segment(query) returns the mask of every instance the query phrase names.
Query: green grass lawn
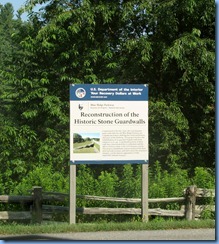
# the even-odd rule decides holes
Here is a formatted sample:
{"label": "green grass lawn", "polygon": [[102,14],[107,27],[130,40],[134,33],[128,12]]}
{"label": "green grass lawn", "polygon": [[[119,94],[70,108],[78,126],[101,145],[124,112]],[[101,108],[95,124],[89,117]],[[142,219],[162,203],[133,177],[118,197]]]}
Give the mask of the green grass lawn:
{"label": "green grass lawn", "polygon": [[192,221],[180,220],[176,220],[167,221],[163,220],[158,222],[150,221],[146,223],[136,221],[132,222],[115,223],[111,222],[101,223],[95,223],[73,224],[71,225],[67,223],[47,223],[39,225],[28,224],[17,224],[13,223],[13,224],[0,223],[0,235],[7,235],[30,234],[56,233],[78,232],[82,232],[113,231],[117,231],[140,230],[155,230],[178,229],[187,229],[210,228],[215,228],[215,220],[196,220]]}
{"label": "green grass lawn", "polygon": [[78,143],[74,143],[74,153],[97,153],[100,151],[100,147],[97,143],[93,143],[95,144],[94,147],[84,148],[79,148],[87,145],[88,145],[92,143],[92,141],[84,141],[86,142]]}
{"label": "green grass lawn", "polygon": [[79,147],[84,146],[91,143],[91,141],[86,141],[82,142],[78,143],[79,142],[74,143],[74,148],[75,148]]}
{"label": "green grass lawn", "polygon": [[89,148],[85,148],[79,149],[74,149],[74,153],[96,153],[95,148],[93,147]]}

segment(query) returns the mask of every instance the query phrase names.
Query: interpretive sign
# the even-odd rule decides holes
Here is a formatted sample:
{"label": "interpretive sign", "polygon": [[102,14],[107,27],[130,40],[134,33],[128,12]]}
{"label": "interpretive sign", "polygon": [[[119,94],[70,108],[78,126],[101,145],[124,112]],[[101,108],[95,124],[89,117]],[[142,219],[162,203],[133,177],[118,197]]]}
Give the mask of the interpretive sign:
{"label": "interpretive sign", "polygon": [[121,85],[103,84],[99,85],[81,84],[72,84],[70,87],[70,164],[125,164],[129,163],[134,164],[148,164],[148,85]]}

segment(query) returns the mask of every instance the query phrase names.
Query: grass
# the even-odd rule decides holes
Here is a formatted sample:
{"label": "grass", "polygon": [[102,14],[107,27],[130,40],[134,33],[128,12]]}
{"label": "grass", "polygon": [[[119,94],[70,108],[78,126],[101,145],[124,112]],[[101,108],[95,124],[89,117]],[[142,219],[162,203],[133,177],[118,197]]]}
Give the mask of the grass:
{"label": "grass", "polygon": [[87,147],[89,148],[83,147],[85,148],[79,148],[87,145],[88,145],[92,143],[92,141],[85,141],[81,143],[74,143],[74,153],[95,153],[99,152],[99,148],[100,148],[98,144],[94,143],[95,145],[92,147]]}
{"label": "grass", "polygon": [[96,147],[99,152],[100,150],[100,145],[96,143],[95,142],[95,147]]}
{"label": "grass", "polygon": [[138,222],[131,222],[115,223],[111,222],[101,223],[93,223],[73,224],[71,225],[67,223],[49,223],[38,225],[40,224],[28,224],[30,225],[11,223],[12,224],[4,223],[0,223],[0,235],[7,235],[30,234],[34,234],[57,233],[80,232],[86,232],[109,231],[118,231],[141,230],[156,230],[179,229],[190,229],[211,228],[215,228],[215,220],[200,220],[196,221],[196,220],[192,221],[180,220],[172,220],[170,221],[149,221],[148,223]]}
{"label": "grass", "polygon": [[78,148],[74,149],[74,153],[96,153],[95,149],[93,146],[92,148],[88,148],[76,149]]}
{"label": "grass", "polygon": [[85,146],[86,146],[86,145],[91,143],[91,141],[86,141],[82,142],[78,143],[79,142],[74,143],[74,147],[77,148],[75,147]]}

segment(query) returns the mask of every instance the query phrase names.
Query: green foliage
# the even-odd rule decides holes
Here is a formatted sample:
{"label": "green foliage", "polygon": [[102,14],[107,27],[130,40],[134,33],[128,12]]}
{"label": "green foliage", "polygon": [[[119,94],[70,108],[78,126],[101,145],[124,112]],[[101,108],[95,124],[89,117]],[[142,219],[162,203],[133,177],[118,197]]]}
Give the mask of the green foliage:
{"label": "green foliage", "polygon": [[137,165],[134,169],[133,165],[128,164],[128,165],[121,166],[122,173],[118,173],[116,168],[112,168],[111,170],[107,170],[101,171],[97,173],[89,167],[85,165],[79,165],[77,173],[77,194],[92,195],[118,197],[126,197],[135,198],[141,196],[141,165]]}
{"label": "green foliage", "polygon": [[200,167],[196,167],[195,170],[193,179],[193,183],[199,187],[199,188],[214,189],[216,185],[216,181],[215,183],[216,177],[215,173],[212,169]]}
{"label": "green foliage", "polygon": [[86,195],[95,195],[96,183],[93,172],[92,172],[90,168],[85,165],[79,165],[78,168],[79,168],[77,172],[77,194]]}
{"label": "green foliage", "polygon": [[33,168],[33,164],[31,162],[31,158],[33,157],[32,150],[31,150],[36,141],[36,135],[29,127],[24,125],[18,129],[14,127],[10,126],[2,126],[0,141],[0,160],[1,166],[0,170],[2,177],[4,183],[5,193],[10,193],[14,188],[21,180],[25,175],[26,177],[27,172]]}
{"label": "green foliage", "polygon": [[[163,198],[178,197],[183,196],[183,190],[189,186],[190,184],[191,186],[191,181],[188,175],[188,171],[180,169],[177,166],[170,171],[164,170],[161,167],[160,161],[156,161],[149,172],[149,198]],[[155,204],[152,204],[151,207],[157,207],[171,209],[179,209],[179,204],[174,203],[170,204],[166,204],[159,203]]]}
{"label": "green foliage", "polygon": [[11,3],[8,3],[3,6],[4,5],[0,5],[0,51],[0,70],[3,69],[4,69],[8,66],[12,59],[13,48],[12,47],[12,41],[10,37],[10,36],[13,32],[14,21],[13,20],[13,7]]}
{"label": "green foliage", "polygon": [[215,143],[214,132],[215,128],[214,124],[215,108],[215,70],[214,66],[215,60],[215,10],[214,12],[215,4],[213,0],[207,2],[203,1],[196,2],[192,0],[183,2],[175,1],[156,1],[154,11],[156,18],[157,25],[155,34],[150,37],[154,39],[155,51],[154,56],[156,63],[154,70],[154,80],[159,80],[156,86],[151,88],[154,93],[170,102],[174,101],[178,103],[181,107],[182,112],[189,123],[189,128],[190,138],[186,148],[189,156],[189,160],[193,167],[200,166],[214,167],[215,159]]}
{"label": "green foliage", "polygon": [[[28,21],[23,23],[21,19],[13,20],[13,9],[11,4],[0,5],[0,165],[0,185],[5,193],[10,193],[18,185],[30,174],[42,175],[40,169],[46,168],[51,172],[60,172],[65,179],[68,174],[69,148],[69,93],[68,88],[70,83],[90,83],[95,84],[104,83],[111,84],[148,83],[150,88],[149,109],[149,138],[150,166],[154,176],[150,178],[153,194],[158,197],[179,194],[180,183],[187,186],[195,173],[194,183],[213,187],[214,179],[207,184],[208,173],[205,168],[213,169],[215,165],[215,20],[215,4],[213,0],[163,1],[136,0],[124,1],[70,1],[66,0],[56,1],[42,0],[45,5],[37,14],[33,9],[39,1],[28,0],[25,6],[31,16]],[[97,174],[87,167],[78,169],[78,192],[92,194],[123,195],[129,197],[140,197],[140,168],[126,165],[120,172],[111,170],[107,171],[101,165]],[[52,189],[52,182],[47,182],[48,187]]]}
{"label": "green foliage", "polygon": [[[103,171],[98,175],[93,174],[95,171],[84,165],[80,165],[77,176],[77,194],[103,196],[137,198],[141,198],[141,165],[139,165],[135,168],[131,165],[126,165],[120,167],[124,168],[120,179],[118,172],[115,171],[115,168],[109,171]],[[169,171],[162,169],[160,161],[156,161],[153,165],[149,167],[149,198],[161,198],[180,197],[184,196],[184,189],[193,184],[200,188],[208,188],[214,185],[215,178],[213,174],[209,174],[208,170],[196,168],[195,171],[195,176],[191,178],[188,170],[183,170],[176,165],[176,166]],[[130,207],[130,203],[129,205],[118,203],[92,201],[77,199],[77,206],[84,207]],[[150,208],[159,208],[176,210],[180,209],[180,203],[156,203],[150,204]],[[92,217],[92,221],[109,221],[113,218],[109,216],[96,216]],[[78,215],[78,221],[82,222],[91,221],[91,217]],[[112,216],[115,221],[127,220],[128,217],[120,216]],[[203,218],[209,213],[212,218],[212,213],[210,210],[206,209],[203,214]],[[199,177],[203,179],[202,183],[199,187],[200,182]],[[155,218],[156,221],[161,221],[164,219]],[[137,203],[132,207],[140,207]],[[133,222],[133,218],[129,220]],[[213,184],[209,184],[210,181]]]}
{"label": "green foliage", "polygon": [[118,178],[115,172],[115,170],[114,169],[112,173],[111,173],[104,171],[103,170],[99,176],[98,176],[96,188],[97,190],[97,195],[104,196],[117,196],[116,187],[118,183]]}
{"label": "green foliage", "polygon": [[[82,195],[107,196],[116,197],[141,198],[141,165],[137,165],[137,167],[133,167],[133,165],[127,165],[121,166],[123,169],[122,177],[120,178],[118,173],[115,168],[109,171],[105,170],[96,175],[91,168],[85,165],[79,165],[77,172],[77,183],[76,190],[77,194]],[[215,177],[208,170],[201,168],[196,168],[194,177],[190,178],[187,170],[183,170],[177,167],[171,171],[163,170],[159,162],[157,160],[154,165],[149,168],[149,198],[161,198],[178,197],[183,196],[183,190],[192,184],[196,184],[198,187],[207,188],[214,186]],[[44,191],[61,192],[65,193],[69,192],[69,178],[63,177],[63,172],[55,171],[49,166],[44,166],[42,167],[36,167],[31,171],[21,180],[19,184],[15,185],[11,194],[28,195],[33,186],[42,186]],[[102,215],[98,216],[80,215],[77,216],[77,221],[81,223],[96,221],[106,222],[111,221],[138,221],[140,217],[135,215],[135,217],[118,215],[119,216]],[[107,208],[114,207],[130,207],[130,204],[120,203],[116,203],[104,201],[84,200],[86,199],[77,198],[77,207],[103,207]],[[155,204],[150,204],[150,208],[157,208],[177,210],[180,208],[180,204],[176,203],[159,203]],[[213,212],[207,207],[203,212],[201,218],[214,218]],[[206,204],[210,205],[214,205],[214,201],[210,198],[210,202],[206,200]],[[4,187],[1,183],[1,177],[0,179],[0,190],[4,192]],[[163,218],[157,218],[153,219],[157,222],[163,221]],[[133,207],[141,207],[137,204],[133,204]],[[64,204],[68,207],[68,201]]]}
{"label": "green foliage", "polygon": [[41,186],[43,189],[43,191],[55,192],[59,192],[64,193],[68,192],[69,186],[69,179],[63,176],[62,172],[54,172],[51,168],[51,166],[45,166],[43,167],[35,167],[32,171],[27,174],[25,178],[23,178],[19,184],[14,188],[13,194],[18,194],[27,195],[34,185],[35,186]]}
{"label": "green foliage", "polygon": [[181,110],[180,105],[172,101],[169,105],[167,102],[163,101],[156,102],[150,101],[149,104],[149,112],[150,110],[149,119],[149,129],[150,133],[149,135],[150,161],[154,162],[158,159],[162,164],[162,168],[174,167],[184,161],[188,160],[188,156],[184,148],[187,144],[190,136],[189,133],[189,128],[188,121],[185,117]]}
{"label": "green foliage", "polygon": [[119,187],[119,195],[123,197],[134,198],[142,197],[141,196],[141,167],[139,164],[135,170],[132,165],[128,164],[126,165],[124,165],[123,168],[122,178],[120,179],[118,189]]}
{"label": "green foliage", "polygon": [[81,142],[83,142],[83,139],[81,135],[76,133],[75,132],[73,136],[74,138],[74,143]]}
{"label": "green foliage", "polygon": [[208,220],[211,219],[215,219],[216,216],[215,211],[212,211],[211,208],[212,207],[214,206],[215,208],[215,201],[211,199],[206,208],[204,209],[203,210],[200,215],[200,219]]}
{"label": "green foliage", "polygon": [[[195,173],[193,179],[192,179],[194,184],[201,188],[208,189],[215,189],[216,184],[215,179],[216,181],[216,176],[214,171],[212,169],[200,167],[196,167],[195,169]],[[201,213],[201,218],[204,219],[215,219],[215,211],[212,211],[211,207],[215,206],[215,198],[211,197],[203,199],[197,199],[197,204],[202,205],[206,205],[206,206]]]}

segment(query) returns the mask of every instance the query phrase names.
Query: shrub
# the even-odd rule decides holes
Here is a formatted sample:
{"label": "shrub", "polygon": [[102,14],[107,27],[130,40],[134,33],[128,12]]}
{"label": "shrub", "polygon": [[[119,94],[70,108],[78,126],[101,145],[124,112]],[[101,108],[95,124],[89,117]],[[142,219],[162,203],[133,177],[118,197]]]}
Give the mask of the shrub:
{"label": "shrub", "polygon": [[194,184],[199,188],[214,189],[215,187],[215,174],[213,170],[209,168],[200,167],[196,167],[194,171],[193,184]]}
{"label": "shrub", "polygon": [[42,167],[37,167],[32,171],[29,172],[15,188],[13,192],[13,194],[29,194],[29,190],[31,190],[33,186],[40,186],[42,187],[44,191],[64,192],[68,192],[69,179],[68,178],[63,176],[62,172],[54,172],[54,170],[50,167],[52,166],[46,166]]}

